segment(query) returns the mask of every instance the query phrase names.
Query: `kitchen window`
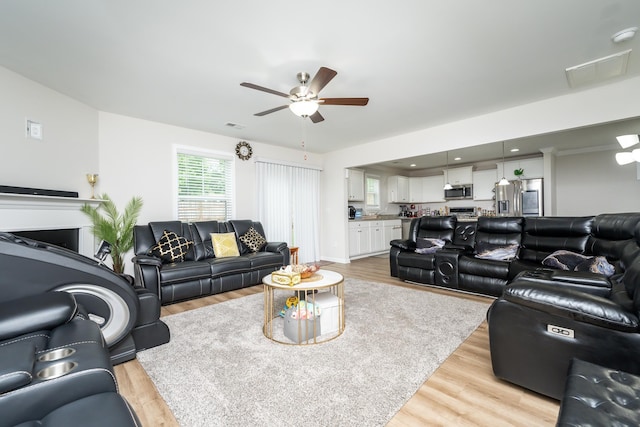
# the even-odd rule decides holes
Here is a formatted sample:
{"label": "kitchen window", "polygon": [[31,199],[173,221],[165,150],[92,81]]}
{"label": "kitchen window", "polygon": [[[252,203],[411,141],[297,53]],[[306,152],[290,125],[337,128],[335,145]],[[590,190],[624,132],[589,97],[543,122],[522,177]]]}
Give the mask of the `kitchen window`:
{"label": "kitchen window", "polygon": [[176,152],[177,182],[177,218],[184,222],[211,220],[226,221],[233,218],[233,191],[234,183],[233,158],[227,155],[210,152],[200,152],[182,149],[178,148]]}
{"label": "kitchen window", "polygon": [[367,208],[380,209],[380,178],[376,176],[367,175],[365,180],[366,194],[366,204]]}

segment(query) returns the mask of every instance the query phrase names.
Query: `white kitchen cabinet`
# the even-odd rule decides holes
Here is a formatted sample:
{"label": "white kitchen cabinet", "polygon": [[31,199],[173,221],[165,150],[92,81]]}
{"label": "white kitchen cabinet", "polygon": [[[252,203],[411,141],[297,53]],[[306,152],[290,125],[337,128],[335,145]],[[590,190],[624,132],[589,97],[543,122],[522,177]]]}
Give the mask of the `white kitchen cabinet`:
{"label": "white kitchen cabinet", "polygon": [[370,252],[373,253],[380,252],[386,250],[388,243],[385,243],[384,236],[384,228],[383,221],[369,221],[369,230]]}
{"label": "white kitchen cabinet", "polygon": [[423,177],[423,203],[434,202],[444,202],[444,192],[443,188],[444,184],[444,176],[442,175]]}
{"label": "white kitchen cabinet", "polygon": [[348,169],[348,201],[364,201],[364,171],[355,169]]}
{"label": "white kitchen cabinet", "polygon": [[490,170],[474,171],[473,174],[473,200],[492,200],[494,196],[495,185],[498,180],[497,175],[497,169],[488,169]]}
{"label": "white kitchen cabinet", "polygon": [[408,177],[402,176],[390,176],[388,179],[388,203],[405,203],[409,202],[409,181]]}
{"label": "white kitchen cabinet", "polygon": [[409,177],[409,201],[412,203],[420,203],[424,202],[423,197],[423,181],[424,181],[422,177]]}
{"label": "white kitchen cabinet", "polygon": [[389,246],[390,241],[400,239],[402,238],[402,220],[385,220],[384,223],[384,237],[385,249],[389,249],[390,245]]}
{"label": "white kitchen cabinet", "polygon": [[468,166],[466,167],[452,168],[444,171],[444,176],[445,182],[448,182],[452,185],[472,184],[473,180],[472,174],[473,170],[473,166]]}
{"label": "white kitchen cabinet", "polygon": [[358,221],[349,223],[349,256],[356,256],[365,254],[370,252],[370,244],[369,221]]}
{"label": "white kitchen cabinet", "polygon": [[[542,157],[533,158],[510,161],[504,161],[504,176],[509,180],[519,179],[514,173],[514,170],[519,169],[523,169],[523,175],[519,177],[522,179],[539,178],[544,178],[544,161]],[[497,164],[497,172],[502,178],[502,161]]]}

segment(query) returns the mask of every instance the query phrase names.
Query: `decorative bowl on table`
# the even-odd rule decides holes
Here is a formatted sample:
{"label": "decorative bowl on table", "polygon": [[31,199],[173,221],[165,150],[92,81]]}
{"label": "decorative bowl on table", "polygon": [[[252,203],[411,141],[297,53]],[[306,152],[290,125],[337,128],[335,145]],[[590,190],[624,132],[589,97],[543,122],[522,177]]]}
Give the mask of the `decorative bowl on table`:
{"label": "decorative bowl on table", "polygon": [[293,271],[300,273],[300,275],[301,279],[305,279],[311,277],[319,268],[317,265],[313,264],[312,265],[306,264],[298,264],[292,266]]}

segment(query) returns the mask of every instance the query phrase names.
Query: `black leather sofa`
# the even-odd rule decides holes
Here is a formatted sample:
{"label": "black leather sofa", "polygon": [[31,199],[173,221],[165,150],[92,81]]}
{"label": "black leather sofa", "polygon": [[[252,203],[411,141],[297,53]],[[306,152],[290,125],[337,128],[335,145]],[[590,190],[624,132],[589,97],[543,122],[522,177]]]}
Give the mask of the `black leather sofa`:
{"label": "black leather sofa", "polygon": [[140,287],[134,287],[124,278],[96,261],[64,248],[7,233],[0,233],[0,303],[14,301],[21,298],[59,291],[64,291],[73,295],[86,312],[87,317],[99,326],[113,363],[117,364],[135,358],[136,351],[166,343],[170,338],[169,328],[160,320],[160,304],[157,294]]}
{"label": "black leather sofa", "polygon": [[0,302],[0,415],[0,425],[24,427],[64,427],[73,425],[94,426],[141,426],[139,419],[126,401],[119,393],[108,349],[98,325],[89,319],[87,314],[77,302],[73,294],[66,292],[45,292],[18,297],[12,300]]}
{"label": "black leather sofa", "polygon": [[[188,223],[173,221],[151,222],[147,225],[139,225],[134,228],[134,249],[135,255],[133,259],[136,283],[159,296],[162,305],[169,304],[184,300],[210,295],[260,284],[263,277],[285,265],[289,265],[290,253],[287,244],[282,242],[267,242],[258,252],[253,252],[239,239],[252,227],[263,236],[265,235],[261,222],[247,220],[232,220],[227,222],[207,221]],[[150,250],[162,237],[165,230],[174,233],[192,243],[181,262],[169,262],[151,254]],[[234,232],[240,256],[216,258],[212,246],[211,233],[230,233]]]}
{"label": "black leather sofa", "polygon": [[[616,267],[617,276],[625,270],[620,261],[627,244],[633,238],[635,226],[640,222],[640,213],[624,214],[606,214],[584,217],[481,217],[475,222],[458,222],[454,216],[428,217],[417,218],[412,221],[408,240],[392,240],[390,252],[390,272],[392,277],[421,284],[432,285],[497,297],[501,295],[507,285],[517,277],[537,282],[564,281],[578,288],[584,285],[592,289],[600,287],[600,294],[609,294],[612,284],[611,280],[598,273],[558,270],[542,264],[542,260],[556,251],[564,250],[588,256],[603,256]],[[511,260],[482,259],[477,257],[480,247],[517,245],[517,256]],[[416,254],[416,244],[420,238],[437,238],[446,241],[444,247],[431,254]]]}
{"label": "black leather sofa", "polygon": [[[401,279],[498,297],[487,312],[493,373],[500,378],[553,398],[561,399],[571,360],[575,358],[640,376],[640,212],[579,217],[480,218],[475,227],[465,222],[463,232],[453,218],[421,218],[413,221],[409,240],[391,242],[391,274]],[[595,257],[605,257],[612,268],[610,276],[598,272],[555,269],[541,263],[557,249]],[[476,255],[480,243],[502,245],[517,244],[517,257],[509,261],[478,259]],[[444,247],[429,255],[415,254],[416,241],[421,237],[439,237],[446,241]]]}
{"label": "black leather sofa", "polygon": [[[598,242],[593,243],[620,253],[619,264],[620,272],[611,279],[611,289],[604,292],[601,285],[590,286],[586,283],[576,284],[565,280],[555,280],[545,277],[541,280],[520,275],[506,287],[504,294],[494,302],[488,312],[490,346],[493,369],[496,376],[553,398],[561,399],[565,380],[572,358],[639,375],[640,369],[640,226],[636,224],[632,238],[622,245],[623,240]],[[614,237],[624,237],[629,230],[618,228]]]}

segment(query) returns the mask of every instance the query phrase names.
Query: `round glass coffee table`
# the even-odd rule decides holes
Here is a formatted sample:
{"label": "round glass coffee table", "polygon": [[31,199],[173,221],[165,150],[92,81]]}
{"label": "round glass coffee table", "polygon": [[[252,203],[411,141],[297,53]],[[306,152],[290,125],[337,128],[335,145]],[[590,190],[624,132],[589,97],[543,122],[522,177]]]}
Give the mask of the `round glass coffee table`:
{"label": "round glass coffee table", "polygon": [[[302,279],[301,283],[292,286],[273,283],[270,275],[265,276],[262,281],[264,286],[264,317],[263,332],[266,337],[279,343],[300,345],[315,344],[331,340],[341,335],[344,331],[345,326],[344,307],[344,279],[342,275],[333,271],[321,269],[307,279]],[[320,315],[307,320],[300,320],[300,305],[290,310],[298,310],[297,320],[287,316],[283,318],[280,314],[288,297],[296,297],[298,301],[304,301],[320,308]]]}

